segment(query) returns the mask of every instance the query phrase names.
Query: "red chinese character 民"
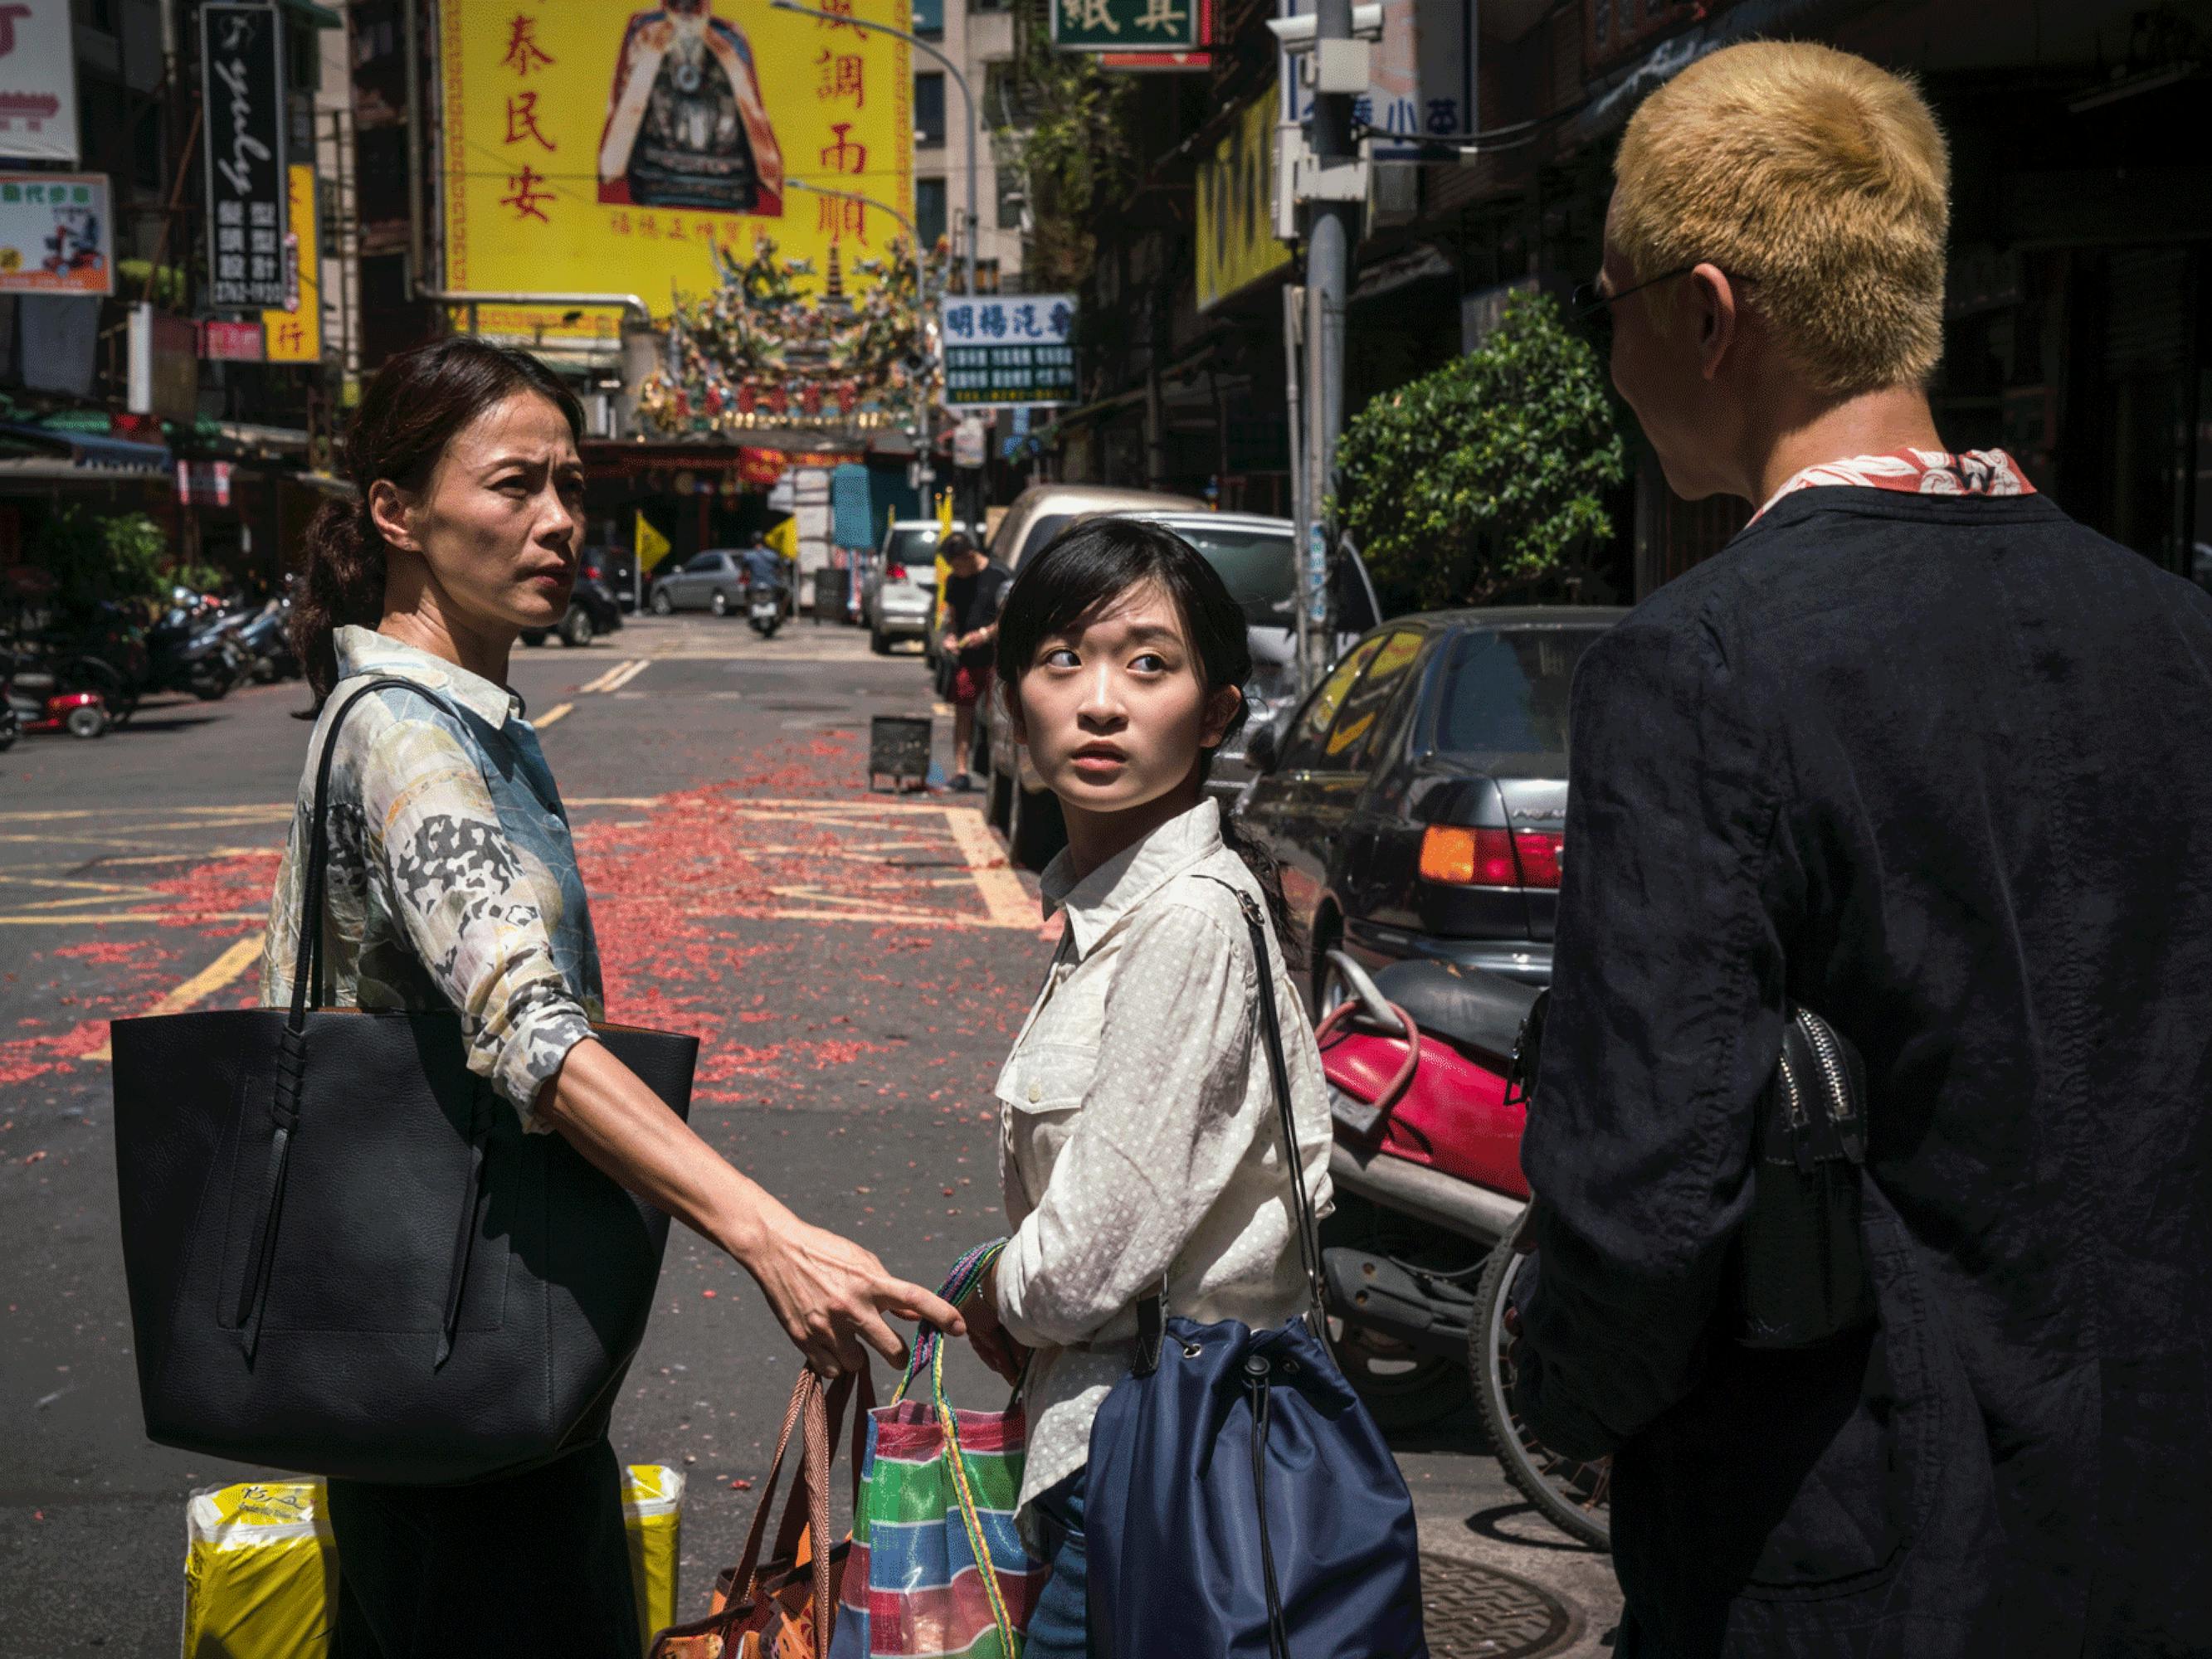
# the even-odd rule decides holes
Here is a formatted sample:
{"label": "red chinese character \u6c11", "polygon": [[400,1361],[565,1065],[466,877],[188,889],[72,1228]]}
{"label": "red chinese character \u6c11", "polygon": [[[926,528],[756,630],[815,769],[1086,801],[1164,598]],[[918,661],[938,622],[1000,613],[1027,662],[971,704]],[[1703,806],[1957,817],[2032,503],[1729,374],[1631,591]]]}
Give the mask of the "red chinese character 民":
{"label": "red chinese character \u6c11", "polygon": [[545,187],[549,180],[526,162],[520,173],[508,176],[509,193],[501,198],[501,204],[514,207],[517,219],[530,218],[550,223],[543,204],[553,199],[554,192]]}
{"label": "red chinese character \u6c11", "polygon": [[526,90],[507,99],[506,144],[514,144],[526,139],[534,140],[547,152],[557,150],[557,145],[544,134],[538,125],[537,108],[538,94],[535,90]]}
{"label": "red chinese character \u6c11", "polygon": [[858,53],[836,53],[825,49],[816,59],[820,76],[817,98],[824,100],[849,98],[856,110],[865,108],[865,58]]}
{"label": "red chinese character \u6c11", "polygon": [[866,172],[866,149],[865,143],[849,139],[851,122],[834,123],[831,129],[836,143],[820,150],[819,158],[823,165],[838,173],[856,174]]}
{"label": "red chinese character \u6c11", "polygon": [[501,61],[502,67],[512,67],[519,76],[525,76],[534,68],[551,65],[556,61],[538,47],[534,39],[535,18],[519,14],[513,19],[507,52]]}

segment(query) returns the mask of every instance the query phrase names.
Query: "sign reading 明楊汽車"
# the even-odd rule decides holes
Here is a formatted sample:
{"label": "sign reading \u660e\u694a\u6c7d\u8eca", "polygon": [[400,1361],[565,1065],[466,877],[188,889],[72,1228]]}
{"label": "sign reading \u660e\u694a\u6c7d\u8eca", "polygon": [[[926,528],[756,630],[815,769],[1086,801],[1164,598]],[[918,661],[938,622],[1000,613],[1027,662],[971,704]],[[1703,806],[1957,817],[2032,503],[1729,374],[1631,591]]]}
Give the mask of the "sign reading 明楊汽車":
{"label": "sign reading \u660e\u694a\u6c7d\u8eca", "polygon": [[1137,52],[1188,52],[1200,47],[1200,0],[1050,0],[1053,44],[1060,50],[1121,53]]}
{"label": "sign reading \u660e\u694a\u6c7d\u8eca", "polygon": [[112,227],[109,204],[109,181],[105,174],[0,173],[0,292],[101,295],[113,292]]}
{"label": "sign reading \u660e\u694a\u6c7d\u8eca", "polygon": [[947,297],[940,312],[940,337],[945,361],[945,404],[955,407],[1065,404],[1075,400],[1076,386],[1073,345],[1076,301],[1072,295]]}
{"label": "sign reading \u660e\u694a\u6c7d\u8eca", "polygon": [[279,14],[268,6],[211,3],[201,8],[205,165],[210,246],[208,304],[216,310],[287,310],[289,295],[285,257],[289,198],[285,152],[284,90]]}
{"label": "sign reading \u660e\u694a\u6c7d\u8eca", "polygon": [[20,0],[0,7],[0,158],[77,165],[80,160],[74,35],[71,0]]}

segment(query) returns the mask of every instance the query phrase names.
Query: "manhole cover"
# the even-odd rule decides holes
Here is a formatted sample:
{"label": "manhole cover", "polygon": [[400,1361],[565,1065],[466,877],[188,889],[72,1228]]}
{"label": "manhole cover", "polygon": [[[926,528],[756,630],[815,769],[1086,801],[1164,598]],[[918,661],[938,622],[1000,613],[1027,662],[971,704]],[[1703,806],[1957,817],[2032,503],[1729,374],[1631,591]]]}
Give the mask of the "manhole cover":
{"label": "manhole cover", "polygon": [[1423,1555],[1421,1567],[1428,1646],[1433,1659],[1522,1659],[1547,1652],[1568,1630],[1571,1620],[1565,1607],[1547,1592],[1512,1575],[1448,1557]]}

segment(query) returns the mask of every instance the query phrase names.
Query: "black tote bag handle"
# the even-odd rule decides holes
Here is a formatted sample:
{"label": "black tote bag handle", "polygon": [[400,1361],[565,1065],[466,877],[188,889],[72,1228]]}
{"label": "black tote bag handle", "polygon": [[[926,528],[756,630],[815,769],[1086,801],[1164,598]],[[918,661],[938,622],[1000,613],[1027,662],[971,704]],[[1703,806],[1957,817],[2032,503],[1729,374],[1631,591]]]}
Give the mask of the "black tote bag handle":
{"label": "black tote bag handle", "polygon": [[[386,687],[416,692],[458,720],[458,714],[443,697],[413,681],[381,675],[350,691],[330,721],[315,774],[307,860],[293,960],[292,993],[289,1015],[281,1039],[270,1109],[274,1125],[248,1268],[241,1289],[236,1319],[241,1345],[249,1363],[256,1353],[273,1263],[274,1241],[281,1210],[292,1137],[299,1127],[305,1074],[307,1014],[325,1002],[323,912],[327,876],[329,787],[338,737],[346,717],[364,697]],[[446,1302],[446,1315],[433,1369],[441,1368],[451,1353],[480,1182],[488,1121],[479,1109],[471,1125],[470,1193],[464,1206]]]}

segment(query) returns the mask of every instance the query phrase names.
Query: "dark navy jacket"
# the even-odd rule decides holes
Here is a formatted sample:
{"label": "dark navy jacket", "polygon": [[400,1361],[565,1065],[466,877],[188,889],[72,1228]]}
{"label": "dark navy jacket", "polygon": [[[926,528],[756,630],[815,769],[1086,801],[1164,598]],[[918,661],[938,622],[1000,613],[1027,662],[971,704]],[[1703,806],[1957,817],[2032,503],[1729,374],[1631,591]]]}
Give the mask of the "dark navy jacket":
{"label": "dark navy jacket", "polygon": [[[1516,1403],[1541,1437],[1583,1455],[1613,1451],[1615,1563],[1627,1598],[1623,1655],[1875,1654],[1922,1656],[2212,1653],[2212,597],[2073,523],[2045,498],[1936,498],[1827,486],[1786,496],[1714,559],[1662,589],[1587,653],[1573,687],[1569,817],[1549,1028],[1522,1158],[1541,1211]],[[1730,1248],[1748,1203],[1754,1109],[1776,1065],[1785,997],[1822,1013],[1862,1050],[1869,1066],[1871,1191],[1865,1236],[1879,1290],[1880,1329],[1810,1353],[1756,1353],[1730,1341]]]}

